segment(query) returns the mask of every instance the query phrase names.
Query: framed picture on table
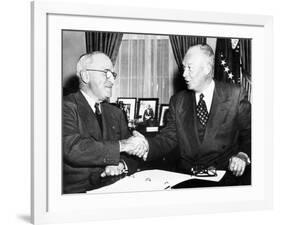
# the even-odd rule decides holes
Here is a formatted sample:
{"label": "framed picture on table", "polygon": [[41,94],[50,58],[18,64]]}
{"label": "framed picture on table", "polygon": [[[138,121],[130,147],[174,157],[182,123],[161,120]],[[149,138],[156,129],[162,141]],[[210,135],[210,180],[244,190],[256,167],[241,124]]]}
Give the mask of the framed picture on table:
{"label": "framed picture on table", "polygon": [[135,118],[136,108],[137,98],[130,98],[120,97],[117,99],[117,103],[125,113],[128,121],[133,121]]}
{"label": "framed picture on table", "polygon": [[[32,106],[32,158],[32,195],[31,200],[32,210],[32,222],[36,224],[45,223],[58,223],[78,221],[147,217],[182,215],[189,213],[219,212],[258,209],[272,208],[272,176],[273,126],[272,114],[273,110],[273,100],[272,39],[272,17],[262,16],[211,13],[189,12],[182,10],[175,10],[123,7],[114,7],[77,3],[39,2],[32,3]],[[68,67],[61,62],[67,57],[77,63],[77,58],[72,58],[68,53],[63,57],[63,30],[74,31],[104,31],[113,32],[184,36],[189,35],[200,37],[224,37],[252,40],[252,71],[254,82],[251,88],[252,110],[252,120],[260,123],[253,122],[252,137],[252,185],[241,187],[232,187],[189,189],[158,191],[128,192],[104,194],[74,194],[66,195],[62,193],[62,125],[62,73],[67,72]],[[142,117],[148,102],[157,115],[158,102],[154,100],[142,99],[137,115]],[[167,89],[156,88],[145,92],[154,96],[153,92],[161,90],[164,97]],[[151,67],[141,72],[145,75],[158,67]],[[135,88],[141,81],[136,77],[128,82],[136,82]],[[149,76],[150,84],[158,80],[153,76]],[[117,77],[116,82],[124,83],[129,80],[122,81]],[[232,75],[228,72],[227,76],[231,79]],[[164,74],[160,71],[152,74]],[[79,46],[73,45],[76,51]],[[112,205],[112,201],[119,204]]]}
{"label": "framed picture on table", "polygon": [[157,98],[139,98],[138,101],[138,110],[137,114],[140,120],[140,121],[145,122],[153,121],[157,119],[158,107],[158,103],[159,99]]}
{"label": "framed picture on table", "polygon": [[167,104],[161,104],[160,107],[160,111],[159,126],[161,127],[165,126],[167,121],[166,119],[169,108],[169,105]]}

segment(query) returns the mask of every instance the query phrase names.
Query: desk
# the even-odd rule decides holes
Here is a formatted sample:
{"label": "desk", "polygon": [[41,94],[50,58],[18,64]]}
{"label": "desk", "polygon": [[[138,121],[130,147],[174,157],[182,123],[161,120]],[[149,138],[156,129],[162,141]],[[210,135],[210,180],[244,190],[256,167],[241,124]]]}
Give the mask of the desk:
{"label": "desk", "polygon": [[186,174],[173,172],[162,170],[152,169],[154,170],[146,170],[134,173],[130,176],[126,176],[121,179],[110,185],[93,190],[87,193],[112,193],[125,192],[148,191],[159,191],[167,189],[173,189],[175,185],[179,185],[188,181],[200,179],[200,180],[209,181],[217,183],[221,180],[225,173],[225,171],[217,171],[217,176],[209,177],[197,177]]}
{"label": "desk", "polygon": [[101,180],[104,181],[102,185],[93,190],[88,191],[87,193],[113,193],[124,192],[147,191],[156,191],[168,189],[190,188],[207,187],[212,187],[242,185],[250,185],[250,179],[247,184],[244,179],[249,179],[248,175],[249,171],[246,171],[242,177],[236,177],[232,175],[229,171],[217,171],[218,176],[214,177],[197,177],[186,174],[178,173],[169,171],[161,170],[153,169],[155,170],[146,170],[138,172],[130,176],[123,176],[102,178]]}

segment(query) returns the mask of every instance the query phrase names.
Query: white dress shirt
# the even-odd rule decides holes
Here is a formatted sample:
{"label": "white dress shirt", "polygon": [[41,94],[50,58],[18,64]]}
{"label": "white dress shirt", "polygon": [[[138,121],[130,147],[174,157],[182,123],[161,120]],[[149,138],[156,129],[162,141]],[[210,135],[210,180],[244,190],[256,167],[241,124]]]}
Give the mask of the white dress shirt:
{"label": "white dress shirt", "polygon": [[208,113],[210,113],[210,110],[212,102],[214,89],[215,88],[215,84],[214,80],[212,80],[208,87],[204,90],[201,92],[196,92],[195,94],[196,100],[196,104],[197,106],[200,99],[200,94],[203,94],[204,96],[203,100],[205,101],[207,108]]}
{"label": "white dress shirt", "polygon": [[[96,103],[100,103],[101,102],[97,100],[99,99],[91,97],[84,92],[85,91],[80,90],[83,95],[86,99],[88,103],[95,114],[96,108],[95,110],[95,105]],[[100,104],[98,106],[101,113],[101,108]]]}

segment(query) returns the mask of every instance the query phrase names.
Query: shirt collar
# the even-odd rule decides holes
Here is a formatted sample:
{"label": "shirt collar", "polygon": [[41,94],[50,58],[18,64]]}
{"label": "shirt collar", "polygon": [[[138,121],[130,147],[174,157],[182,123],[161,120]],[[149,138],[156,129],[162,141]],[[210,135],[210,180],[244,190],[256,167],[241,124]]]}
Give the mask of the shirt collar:
{"label": "shirt collar", "polygon": [[[95,104],[98,103],[99,103],[101,102],[97,100],[99,99],[97,98],[91,97],[82,90],[80,90],[83,95],[86,99],[86,100],[90,106],[94,113],[95,113],[96,109],[95,111]],[[101,108],[100,103],[99,105],[99,108],[101,112]]]}
{"label": "shirt collar", "polygon": [[201,92],[197,92],[195,93],[196,99],[196,104],[198,104],[200,97],[199,97],[201,93],[204,95],[204,99],[206,103],[208,112],[210,112],[211,103],[212,103],[213,94],[215,86],[215,84],[214,80],[212,80],[208,87]]}

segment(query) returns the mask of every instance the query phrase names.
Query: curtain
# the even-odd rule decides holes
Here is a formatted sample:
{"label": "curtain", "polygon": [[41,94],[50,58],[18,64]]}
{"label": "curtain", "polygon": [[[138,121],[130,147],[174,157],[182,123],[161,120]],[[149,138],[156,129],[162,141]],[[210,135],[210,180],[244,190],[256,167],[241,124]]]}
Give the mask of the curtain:
{"label": "curtain", "polygon": [[251,79],[252,74],[251,69],[251,49],[252,51],[251,44],[252,39],[240,39],[240,46],[242,70],[242,85],[247,92],[248,94],[248,100],[251,101],[252,82]]}
{"label": "curtain", "polygon": [[241,55],[242,71],[243,75],[248,76],[248,78],[251,78],[251,41],[253,40],[249,39],[240,39],[240,47]]}
{"label": "curtain", "polygon": [[99,51],[103,52],[109,56],[114,64],[115,64],[116,59],[120,45],[121,45],[123,33],[109,32],[85,32],[86,44],[86,49],[87,53],[89,53],[95,51]]}
{"label": "curtain", "polygon": [[182,61],[189,47],[199,44],[206,44],[206,39],[205,37],[201,37],[183,36],[175,35],[171,35],[169,36],[171,44],[175,59],[177,63],[180,73],[183,72],[183,68]]}
{"label": "curtain", "polygon": [[173,83],[175,74],[178,70],[170,44],[168,36],[124,34],[123,39],[116,62],[114,70],[118,75],[114,85],[113,94],[111,101],[115,101],[119,97],[155,98],[159,98],[159,103],[169,103],[170,96],[174,94],[174,90]]}

